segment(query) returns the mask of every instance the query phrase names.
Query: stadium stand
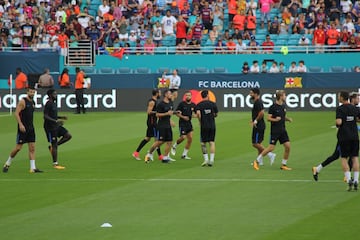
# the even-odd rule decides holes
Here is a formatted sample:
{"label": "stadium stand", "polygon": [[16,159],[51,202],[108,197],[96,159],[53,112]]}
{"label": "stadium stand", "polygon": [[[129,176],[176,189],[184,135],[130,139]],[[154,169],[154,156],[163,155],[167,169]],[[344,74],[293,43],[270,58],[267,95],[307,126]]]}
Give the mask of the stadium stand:
{"label": "stadium stand", "polygon": [[117,69],[117,73],[122,74],[128,74],[132,73],[132,69],[128,67],[122,67]]}

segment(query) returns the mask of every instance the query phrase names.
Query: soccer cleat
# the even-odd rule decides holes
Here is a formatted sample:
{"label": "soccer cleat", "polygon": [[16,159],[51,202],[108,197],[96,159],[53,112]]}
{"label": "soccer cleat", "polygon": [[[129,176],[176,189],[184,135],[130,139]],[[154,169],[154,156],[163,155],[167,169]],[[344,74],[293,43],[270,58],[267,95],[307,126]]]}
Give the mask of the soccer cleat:
{"label": "soccer cleat", "polygon": [[351,179],[348,183],[348,187],[347,191],[350,191],[348,192],[352,191],[353,185],[354,185],[352,180]]}
{"label": "soccer cleat", "polygon": [[30,171],[28,172],[33,173],[43,173],[43,171],[39,169],[30,169]]}
{"label": "soccer cleat", "polygon": [[288,171],[292,170],[292,168],[285,166],[287,165],[283,165],[279,168],[282,170]]}
{"label": "soccer cleat", "polygon": [[171,155],[175,156],[176,154],[176,147],[171,147]]}
{"label": "soccer cleat", "polygon": [[149,154],[146,154],[145,159],[145,163],[149,163],[150,161],[150,159]]}
{"label": "soccer cleat", "polygon": [[316,167],[312,167],[312,171],[314,180],[317,181],[318,181],[318,173]]}
{"label": "soccer cleat", "polygon": [[208,166],[208,162],[204,161],[201,166],[204,167]]}
{"label": "soccer cleat", "polygon": [[55,164],[54,163],[53,168],[60,170],[64,170],[66,168],[63,166],[61,166],[57,164]]}
{"label": "soccer cleat", "polygon": [[6,173],[7,173],[10,167],[9,165],[5,164],[3,167],[3,172]]}
{"label": "soccer cleat", "polygon": [[358,182],[354,182],[353,188],[355,192],[356,191],[358,190]]}
{"label": "soccer cleat", "polygon": [[276,155],[274,152],[270,157],[270,165],[273,165],[274,161],[275,161]]}
{"label": "soccer cleat", "polygon": [[162,161],[162,163],[170,163],[171,159],[170,161],[170,158],[163,158]]}
{"label": "soccer cleat", "polygon": [[174,162],[177,160],[169,157],[169,159],[168,157],[169,161]]}
{"label": "soccer cleat", "polygon": [[164,156],[163,155],[159,155],[158,158],[158,160],[161,160],[159,161],[163,160]]}
{"label": "soccer cleat", "polygon": [[255,159],[253,162],[253,167],[255,170],[259,170],[259,166],[257,161]]}
{"label": "soccer cleat", "polygon": [[137,160],[141,160],[140,155],[139,157],[139,152],[136,152],[136,151],[132,153],[132,156]]}
{"label": "soccer cleat", "polygon": [[207,165],[208,167],[212,167],[214,165],[209,163]]}
{"label": "soccer cleat", "polygon": [[192,158],[185,155],[182,155],[181,158],[182,159],[190,160]]}

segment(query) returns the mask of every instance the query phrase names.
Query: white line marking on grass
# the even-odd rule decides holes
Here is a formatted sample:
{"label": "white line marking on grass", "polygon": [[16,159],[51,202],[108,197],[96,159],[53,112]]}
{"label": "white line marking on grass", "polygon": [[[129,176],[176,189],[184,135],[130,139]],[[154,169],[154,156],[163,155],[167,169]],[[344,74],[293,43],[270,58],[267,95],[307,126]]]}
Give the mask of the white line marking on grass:
{"label": "white line marking on grass", "polygon": [[[38,179],[31,179],[27,178],[21,179],[0,179],[0,182],[25,182],[37,181],[41,182],[45,181],[64,182],[113,182],[120,181],[127,182],[125,181],[132,182],[130,181],[137,182],[142,182],[140,181],[147,182],[298,182],[302,183],[309,182],[315,182],[314,180],[302,179],[243,179],[239,178],[217,179],[212,179],[206,178],[202,179],[192,178],[152,178],[148,179],[134,178],[112,178],[98,179],[100,178],[90,179],[75,178],[65,179],[61,178],[57,179],[42,179],[44,178]],[[342,182],[342,180],[322,180],[318,182],[334,183]]]}

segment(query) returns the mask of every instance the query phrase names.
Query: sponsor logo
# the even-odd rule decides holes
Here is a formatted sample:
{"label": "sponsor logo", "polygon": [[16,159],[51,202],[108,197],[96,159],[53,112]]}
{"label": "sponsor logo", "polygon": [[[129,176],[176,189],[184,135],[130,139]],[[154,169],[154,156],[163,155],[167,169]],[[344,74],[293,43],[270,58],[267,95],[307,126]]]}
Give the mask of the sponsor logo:
{"label": "sponsor logo", "polygon": [[236,88],[234,89],[243,88],[260,88],[260,85],[258,81],[198,81],[198,87],[201,88]]}

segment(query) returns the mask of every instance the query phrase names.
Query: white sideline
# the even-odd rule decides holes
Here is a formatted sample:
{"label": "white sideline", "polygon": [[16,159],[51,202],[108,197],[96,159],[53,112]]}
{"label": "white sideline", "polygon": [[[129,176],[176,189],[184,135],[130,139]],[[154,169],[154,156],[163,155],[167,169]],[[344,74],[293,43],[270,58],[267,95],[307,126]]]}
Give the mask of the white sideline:
{"label": "white sideline", "polygon": [[[28,182],[35,181],[48,181],[71,182],[108,182],[117,181],[150,182],[301,182],[305,183],[308,182],[315,182],[314,180],[306,179],[248,179],[236,178],[220,179],[198,178],[200,179],[194,178],[152,178],[148,179],[134,178],[109,178],[101,179],[97,178],[93,179],[87,178],[88,179],[76,178],[65,179],[61,178],[57,179],[51,178],[46,179],[42,178],[37,179],[21,178],[15,179],[0,179],[0,182],[20,182],[24,181]],[[343,182],[339,179],[337,180],[322,180],[318,182],[332,183]]]}

